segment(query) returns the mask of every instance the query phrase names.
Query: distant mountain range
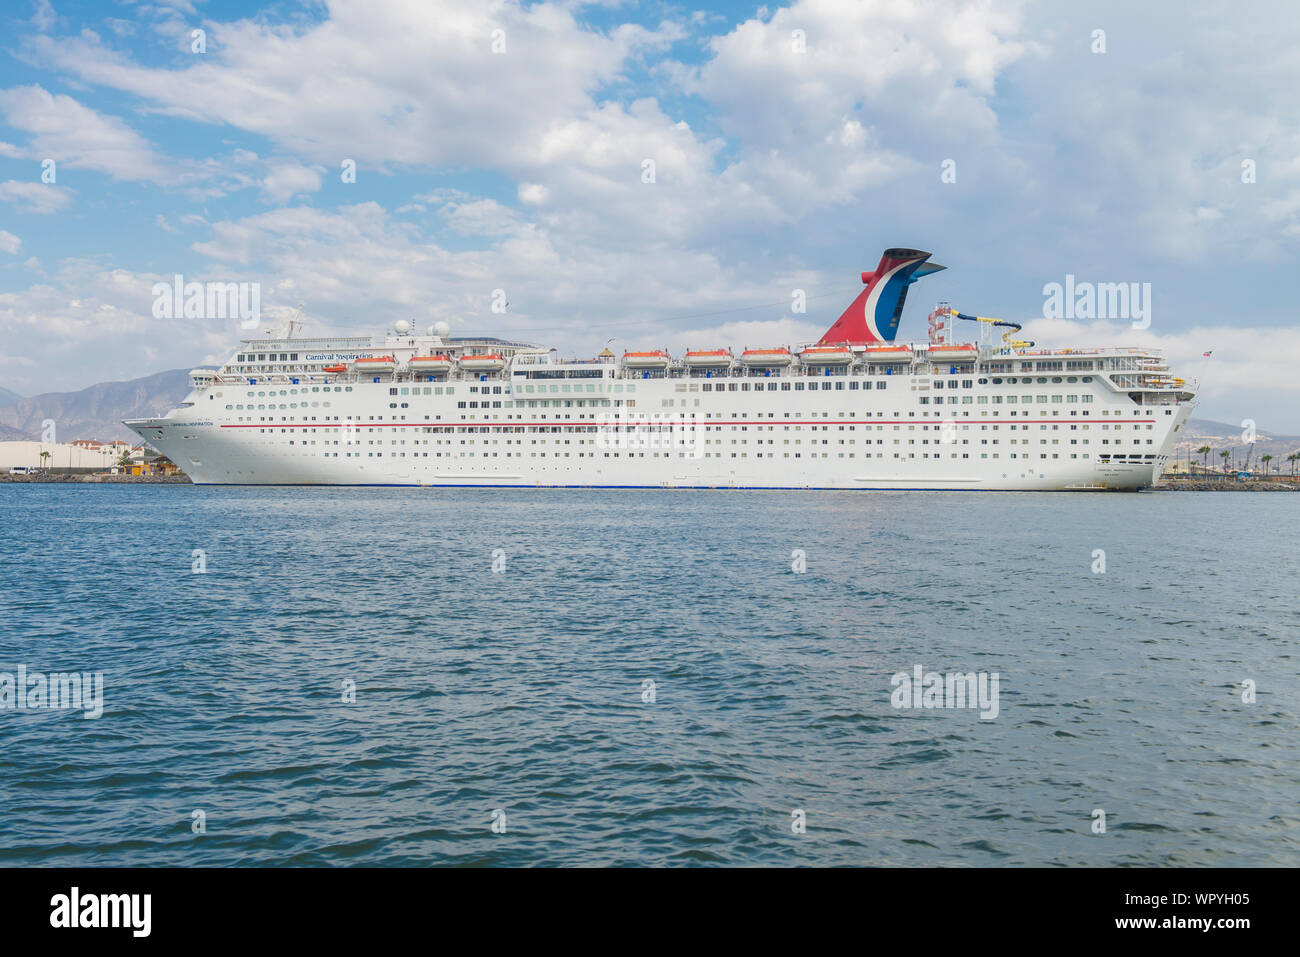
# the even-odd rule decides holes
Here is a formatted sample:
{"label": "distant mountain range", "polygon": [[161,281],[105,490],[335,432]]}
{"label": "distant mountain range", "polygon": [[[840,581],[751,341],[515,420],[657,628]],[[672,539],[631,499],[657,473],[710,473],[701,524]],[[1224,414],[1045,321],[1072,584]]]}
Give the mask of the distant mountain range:
{"label": "distant mountain range", "polygon": [[[1273,456],[1268,468],[1273,472],[1291,472],[1291,465],[1286,460],[1286,456],[1300,451],[1300,437],[1268,432],[1257,426],[1254,445],[1249,447],[1243,438],[1244,426],[1194,418],[1189,420],[1176,447],[1175,456],[1179,461],[1187,461],[1189,452],[1194,463],[1207,463],[1211,469],[1222,469],[1223,461],[1220,452],[1231,451],[1231,462],[1236,467],[1243,467],[1249,454],[1249,463],[1252,470],[1262,469],[1260,459],[1264,454]],[[1208,456],[1196,453],[1197,449],[1207,445],[1211,450]]]}
{"label": "distant mountain range", "polygon": [[[54,419],[58,442],[67,442],[75,439],[124,440],[138,442],[140,438],[120,424],[122,419],[162,414],[177,406],[191,389],[188,370],[172,370],[128,381],[101,383],[76,392],[55,392],[24,398],[18,395],[13,402],[0,402],[0,440],[39,440],[44,419]],[[4,395],[16,395],[4,389]]]}
{"label": "distant mountain range", "polygon": [[[19,430],[6,425],[0,424],[0,441],[21,440],[27,438],[26,434]],[[6,407],[22,400],[22,396],[10,390],[0,387],[0,408]]]}

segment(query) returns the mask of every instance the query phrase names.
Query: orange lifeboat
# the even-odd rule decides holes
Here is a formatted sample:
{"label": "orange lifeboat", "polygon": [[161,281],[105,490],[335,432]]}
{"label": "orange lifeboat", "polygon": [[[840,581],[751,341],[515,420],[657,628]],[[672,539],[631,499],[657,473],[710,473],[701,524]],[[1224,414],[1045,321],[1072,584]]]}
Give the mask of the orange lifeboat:
{"label": "orange lifeboat", "polygon": [[972,360],[978,357],[978,347],[973,343],[958,344],[949,343],[930,346],[927,353],[930,359],[947,362],[953,361]]}
{"label": "orange lifeboat", "polygon": [[898,361],[910,359],[912,355],[911,347],[904,345],[869,345],[865,347],[866,357],[886,361]]}
{"label": "orange lifeboat", "polygon": [[327,373],[342,373],[346,371],[346,366],[341,364],[324,366],[323,371]]}
{"label": "orange lifeboat", "polygon": [[453,362],[448,356],[439,354],[431,356],[414,356],[408,362],[408,367],[412,372],[435,373],[446,373],[452,368]]}
{"label": "orange lifeboat", "polygon": [[732,354],[726,349],[687,351],[684,360],[687,366],[694,368],[717,368],[729,366],[733,360]]}
{"label": "orange lifeboat", "polygon": [[853,350],[847,346],[814,346],[803,349],[800,355],[805,365],[829,366],[834,365],[847,365],[853,361]]}
{"label": "orange lifeboat", "polygon": [[369,357],[356,359],[353,364],[356,371],[363,374],[388,373],[395,371],[397,364],[395,359],[391,355],[381,357]]}
{"label": "orange lifeboat", "polygon": [[662,350],[643,352],[624,352],[623,357],[623,363],[626,368],[646,369],[655,368],[665,368],[669,365],[670,359],[669,355]]}
{"label": "orange lifeboat", "polygon": [[461,368],[467,371],[482,372],[503,370],[506,361],[498,354],[478,354],[461,356],[460,363]]}
{"label": "orange lifeboat", "polygon": [[741,356],[741,361],[752,367],[772,367],[787,366],[793,361],[793,357],[787,348],[782,347],[774,349],[746,349]]}

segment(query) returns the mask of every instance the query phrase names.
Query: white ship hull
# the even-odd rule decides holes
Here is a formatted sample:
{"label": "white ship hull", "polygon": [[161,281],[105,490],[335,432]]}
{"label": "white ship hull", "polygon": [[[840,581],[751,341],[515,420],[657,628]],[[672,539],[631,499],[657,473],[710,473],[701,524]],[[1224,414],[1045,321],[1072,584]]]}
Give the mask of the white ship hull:
{"label": "white ship hull", "polygon": [[1191,411],[1194,394],[1150,351],[1137,349],[1041,350],[1011,338],[1022,326],[945,309],[942,317],[1010,329],[1000,345],[959,344],[946,339],[912,347],[892,342],[909,284],[942,269],[921,250],[890,248],[875,271],[862,273],[865,288],[817,344],[806,349],[703,350],[677,360],[663,349],[560,362],[550,350],[496,339],[451,339],[444,323],[418,337],[403,320],[386,339],[271,337],[246,340],[220,371],[194,370],[194,391],[168,416],[125,423],[200,484],[815,489],[1136,490],[1157,483]]}
{"label": "white ship hull", "polygon": [[[318,397],[314,416],[308,399],[305,411],[249,416],[224,407],[260,404],[228,401],[268,390],[238,383],[198,389],[185,406],[164,417],[127,423],[199,484],[818,489],[1137,490],[1157,483],[1192,407],[1190,403],[1140,406],[1106,388],[1100,377],[1087,384],[1014,387],[990,383],[956,390],[971,406],[936,412],[906,375],[884,378],[890,389],[731,393],[676,392],[676,386],[728,385],[735,380],[603,379],[580,399],[496,398],[501,408],[484,411],[459,408],[474,381],[443,385],[452,395],[408,397],[403,412],[390,411],[390,390],[413,387],[388,381],[351,384],[349,393],[309,392],[302,384],[284,391]],[[1058,388],[1077,401],[1029,408],[1012,420],[1005,398],[1036,395],[1039,388]],[[807,377],[800,384],[877,385],[883,377]],[[611,389],[616,383],[625,397],[615,411]],[[549,402],[580,402],[576,408],[552,407]],[[1002,398],[997,410],[979,399]],[[761,386],[770,381],[751,377],[746,384]]]}

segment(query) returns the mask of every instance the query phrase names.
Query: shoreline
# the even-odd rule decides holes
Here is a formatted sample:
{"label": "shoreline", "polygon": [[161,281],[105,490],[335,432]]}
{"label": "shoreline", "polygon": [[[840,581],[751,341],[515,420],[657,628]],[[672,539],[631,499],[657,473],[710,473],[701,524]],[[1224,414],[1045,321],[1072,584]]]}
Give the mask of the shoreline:
{"label": "shoreline", "polygon": [[19,484],[187,484],[193,484],[190,478],[182,473],[168,476],[155,475],[145,476],[123,475],[103,475],[91,473],[63,474],[18,475],[0,474],[0,482]]}
{"label": "shoreline", "polygon": [[[0,474],[0,483],[25,484],[95,485],[102,484],[139,484],[194,485],[189,477],[181,473],[168,476],[148,476],[81,474],[57,474],[17,475]],[[1243,481],[1233,479],[1213,480],[1166,477],[1149,491],[1274,492],[1300,492],[1300,481],[1254,479]]]}
{"label": "shoreline", "polygon": [[1286,479],[1278,480],[1252,479],[1239,481],[1235,479],[1173,478],[1165,476],[1153,490],[1190,491],[1254,492],[1293,492],[1300,491],[1300,483],[1290,481]]}

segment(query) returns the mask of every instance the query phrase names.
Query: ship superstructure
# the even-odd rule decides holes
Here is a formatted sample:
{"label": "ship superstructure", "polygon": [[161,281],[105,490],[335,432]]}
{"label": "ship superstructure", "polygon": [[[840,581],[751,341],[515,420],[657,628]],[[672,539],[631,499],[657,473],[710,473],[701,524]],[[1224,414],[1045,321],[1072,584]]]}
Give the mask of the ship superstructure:
{"label": "ship superstructure", "polygon": [[454,338],[443,322],[418,335],[402,320],[383,338],[274,335],[246,339],[220,369],[192,371],[193,391],[166,416],[125,423],[200,484],[365,484],[369,485],[883,489],[1140,489],[1157,483],[1193,406],[1194,390],[1172,374],[1158,353],[1140,348],[1045,349],[1006,334],[1001,341],[956,342],[933,331],[972,318],[985,330],[1017,324],[961,314],[942,305],[931,317],[931,342],[907,345],[894,341],[909,285],[941,268],[920,250],[889,249],[876,270],[863,274],[864,290],[816,344],[748,349],[703,348],[675,356],[667,349],[646,348],[582,359],[562,359],[551,349],[497,338]]}

